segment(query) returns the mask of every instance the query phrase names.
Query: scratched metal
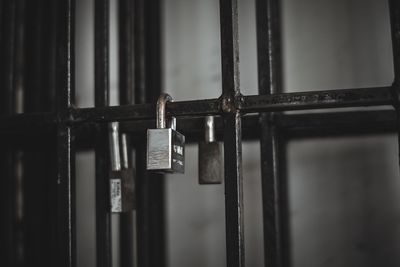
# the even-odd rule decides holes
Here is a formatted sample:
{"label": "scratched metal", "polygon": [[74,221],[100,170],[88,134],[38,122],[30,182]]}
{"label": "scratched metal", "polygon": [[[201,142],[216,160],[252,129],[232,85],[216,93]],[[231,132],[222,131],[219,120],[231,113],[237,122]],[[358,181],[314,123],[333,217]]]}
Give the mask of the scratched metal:
{"label": "scratched metal", "polygon": [[380,88],[346,89],[338,90],[318,91],[294,93],[286,93],[270,95],[256,96],[244,96],[242,100],[239,103],[239,108],[244,112],[277,111],[282,111],[308,109],[329,108],[370,106],[385,105],[392,105],[393,101],[391,91],[391,87],[382,87]]}

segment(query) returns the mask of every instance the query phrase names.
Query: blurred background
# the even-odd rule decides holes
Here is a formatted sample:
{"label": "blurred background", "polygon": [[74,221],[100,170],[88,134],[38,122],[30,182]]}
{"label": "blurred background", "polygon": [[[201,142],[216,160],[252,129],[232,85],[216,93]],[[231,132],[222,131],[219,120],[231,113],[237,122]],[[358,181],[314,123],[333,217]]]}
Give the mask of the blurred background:
{"label": "blurred background", "polygon": [[[341,138],[299,139],[289,141],[287,152],[292,264],[296,267],[332,266],[343,267],[400,266],[400,183],[397,158],[397,137],[392,135]],[[392,58],[388,6],[387,1],[367,0],[281,0],[282,20],[284,91],[289,92],[383,86],[390,85],[393,79]],[[219,0],[163,0],[162,10],[163,50],[163,88],[177,100],[212,98],[219,97],[221,92],[221,72],[219,10]],[[168,265],[172,267],[225,266],[225,250],[224,185],[198,185],[198,172],[197,145],[188,145],[186,149],[186,171],[184,175],[166,175],[167,253]],[[243,142],[246,265],[251,266],[263,266],[263,245],[259,142]],[[77,156],[77,202],[78,266],[95,266],[95,237],[94,152],[80,152]],[[94,23],[93,0],[78,0],[76,4],[76,71],[77,105],[81,107],[94,107]],[[254,0],[239,0],[240,77],[243,94],[257,94],[257,62]],[[118,71],[117,0],[111,0],[111,34],[110,53],[112,104],[117,105]],[[114,239],[114,251],[118,251],[118,242]],[[118,218],[113,217],[115,227]],[[113,260],[118,263],[117,255]]]}

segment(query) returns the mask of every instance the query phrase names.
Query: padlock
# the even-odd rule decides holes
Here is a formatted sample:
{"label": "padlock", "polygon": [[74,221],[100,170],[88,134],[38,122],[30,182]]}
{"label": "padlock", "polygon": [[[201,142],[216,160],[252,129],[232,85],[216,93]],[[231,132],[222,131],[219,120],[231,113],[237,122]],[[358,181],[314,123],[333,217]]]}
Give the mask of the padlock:
{"label": "padlock", "polygon": [[161,94],[157,102],[157,110],[156,119],[157,129],[148,129],[147,134],[147,170],[150,170],[162,173],[184,173],[185,136],[176,131],[176,120],[173,116],[169,121],[167,129],[166,108],[166,103],[173,100],[169,94]]}
{"label": "padlock", "polygon": [[218,184],[222,183],[223,177],[223,148],[222,143],[216,141],[215,132],[214,116],[207,116],[205,119],[205,141],[199,142],[198,158],[199,162],[198,169],[199,167],[199,184]]}
{"label": "padlock", "polygon": [[110,211],[115,213],[126,212],[134,209],[134,193],[135,189],[134,182],[134,172],[132,168],[129,168],[128,155],[127,156],[128,150],[126,146],[126,135],[121,135],[122,150],[120,150],[120,143],[119,126],[117,122],[114,122],[109,124],[110,140],[110,157],[111,161],[110,184]]}

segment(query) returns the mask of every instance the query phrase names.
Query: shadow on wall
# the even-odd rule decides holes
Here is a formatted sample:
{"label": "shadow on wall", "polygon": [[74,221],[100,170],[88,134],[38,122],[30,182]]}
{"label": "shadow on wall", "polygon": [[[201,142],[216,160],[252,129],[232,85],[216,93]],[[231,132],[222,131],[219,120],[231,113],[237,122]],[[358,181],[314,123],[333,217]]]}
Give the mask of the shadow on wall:
{"label": "shadow on wall", "polygon": [[326,139],[294,141],[290,143],[288,152],[291,202],[293,258],[294,266],[399,266],[400,258],[398,252],[400,248],[400,226],[399,221],[400,209],[399,200],[400,182],[398,178],[397,148],[396,143],[398,139],[394,136]]}

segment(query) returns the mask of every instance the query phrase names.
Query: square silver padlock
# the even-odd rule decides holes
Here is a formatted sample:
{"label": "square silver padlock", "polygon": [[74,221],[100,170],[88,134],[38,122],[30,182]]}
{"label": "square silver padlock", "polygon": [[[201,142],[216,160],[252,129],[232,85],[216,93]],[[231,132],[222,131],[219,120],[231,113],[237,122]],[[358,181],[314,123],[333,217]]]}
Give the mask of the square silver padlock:
{"label": "square silver padlock", "polygon": [[172,117],[167,129],[167,125],[165,111],[166,102],[173,100],[168,94],[162,94],[157,102],[157,129],[148,129],[147,134],[147,170],[155,171],[165,173],[184,173],[185,157],[185,136],[175,130],[176,119]]}

